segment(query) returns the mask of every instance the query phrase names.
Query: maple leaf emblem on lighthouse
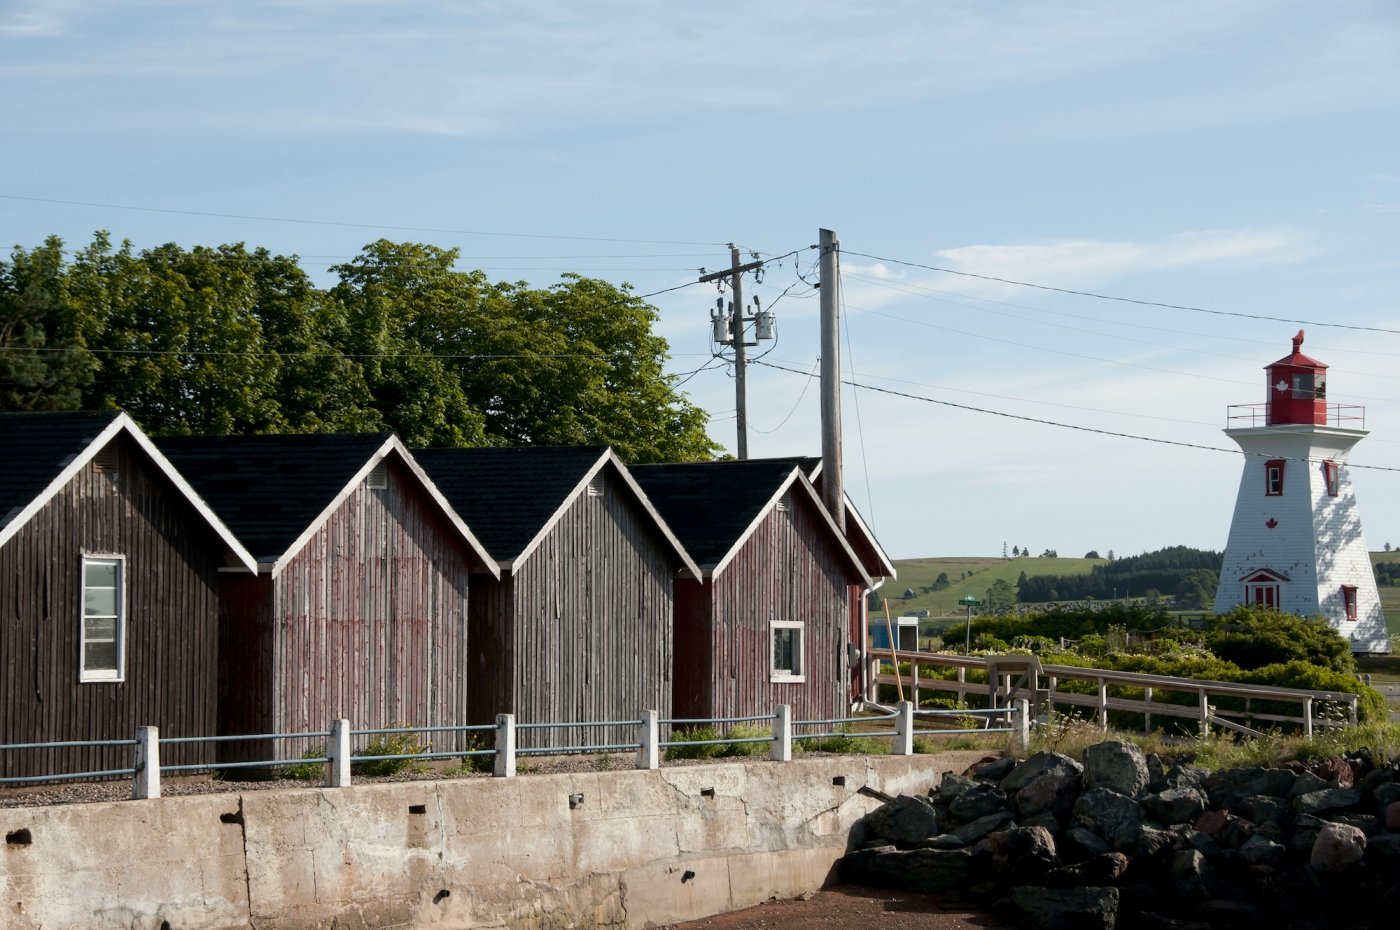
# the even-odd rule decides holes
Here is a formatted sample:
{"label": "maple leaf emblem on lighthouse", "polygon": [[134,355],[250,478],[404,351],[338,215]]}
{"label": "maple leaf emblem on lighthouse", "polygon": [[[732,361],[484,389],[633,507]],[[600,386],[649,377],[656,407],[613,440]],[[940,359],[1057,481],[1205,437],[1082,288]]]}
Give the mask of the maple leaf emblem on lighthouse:
{"label": "maple leaf emblem on lighthouse", "polygon": [[1278,522],[1275,518],[1271,517],[1265,524],[1267,528],[1272,529],[1276,528],[1278,526]]}

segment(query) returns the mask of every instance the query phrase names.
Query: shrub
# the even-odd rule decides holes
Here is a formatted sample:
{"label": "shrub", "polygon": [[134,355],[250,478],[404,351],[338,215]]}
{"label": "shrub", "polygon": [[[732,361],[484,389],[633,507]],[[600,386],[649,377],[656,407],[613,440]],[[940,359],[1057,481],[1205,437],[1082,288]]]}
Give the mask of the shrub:
{"label": "shrub", "polygon": [[[431,746],[420,742],[416,733],[396,733],[376,735],[356,756],[393,756],[418,755],[429,751]],[[351,767],[352,774],[364,777],[381,777],[397,774],[406,770],[420,770],[421,762],[410,758],[388,758],[354,762]]]}

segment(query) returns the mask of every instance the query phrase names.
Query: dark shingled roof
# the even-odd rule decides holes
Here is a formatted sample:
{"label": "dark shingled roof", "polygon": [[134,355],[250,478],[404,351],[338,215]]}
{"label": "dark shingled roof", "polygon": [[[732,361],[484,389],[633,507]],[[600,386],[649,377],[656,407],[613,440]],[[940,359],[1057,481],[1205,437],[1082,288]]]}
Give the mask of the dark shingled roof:
{"label": "dark shingled roof", "polygon": [[272,562],[281,557],[390,437],[389,433],[371,434],[339,434],[162,437],[154,441],[196,491],[259,562]]}
{"label": "dark shingled roof", "polygon": [[723,559],[798,465],[792,460],[750,460],[744,461],[630,466],[630,472],[696,563],[704,569],[711,569]]}
{"label": "dark shingled roof", "polygon": [[413,450],[413,455],[491,556],[499,561],[511,561],[519,556],[607,450],[606,446],[555,446],[551,447],[447,448]]}
{"label": "dark shingled roof", "polygon": [[121,414],[117,411],[76,411],[66,412],[0,413],[0,448],[3,452],[3,466],[0,470],[0,528],[10,523],[17,511],[33,502],[72,460],[81,453]]}

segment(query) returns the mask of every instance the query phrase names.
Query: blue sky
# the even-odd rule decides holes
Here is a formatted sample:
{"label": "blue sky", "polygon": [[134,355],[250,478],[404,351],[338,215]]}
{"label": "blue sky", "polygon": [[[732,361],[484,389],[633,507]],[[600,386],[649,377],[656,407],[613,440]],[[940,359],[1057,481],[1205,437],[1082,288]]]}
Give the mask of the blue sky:
{"label": "blue sky", "polygon": [[[0,230],[6,245],[34,246],[52,233],[79,247],[99,228],[139,245],[243,242],[297,255],[317,278],[379,236],[461,248],[462,266],[545,285],[571,270],[658,292],[728,263],[728,241],[768,257],[806,248],[826,226],[841,237],[847,378],[943,403],[847,388],[844,399],[847,487],[893,556],[993,554],[1007,546],[1132,554],[1178,543],[1223,549],[1242,463],[1238,455],[1169,444],[1234,447],[1221,433],[1227,405],[1264,401],[1263,365],[1283,356],[1303,319],[1308,353],[1330,364],[1331,400],[1365,405],[1369,435],[1353,453],[1353,478],[1370,547],[1400,542],[1400,7],[1392,2],[763,2],[239,2],[0,0]],[[683,388],[712,415],[711,435],[733,446],[733,378],[711,355],[708,320],[716,289],[700,284],[654,297],[678,374],[694,372]],[[817,386],[804,373],[750,368],[751,455],[819,452]],[[812,252],[805,250],[748,287],[778,314],[779,338],[764,361],[814,372],[818,340]],[[1189,307],[1192,311],[1081,297],[929,270],[918,265]],[[1149,437],[1159,442],[1104,436],[1036,420]]]}

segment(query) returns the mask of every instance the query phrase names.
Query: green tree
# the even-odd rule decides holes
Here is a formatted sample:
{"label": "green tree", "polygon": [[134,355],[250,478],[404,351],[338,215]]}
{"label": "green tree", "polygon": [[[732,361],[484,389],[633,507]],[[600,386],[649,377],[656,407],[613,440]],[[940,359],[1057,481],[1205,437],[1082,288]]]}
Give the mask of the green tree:
{"label": "green tree", "polygon": [[988,612],[995,612],[1008,609],[1014,606],[1016,602],[1015,592],[1010,583],[1004,579],[997,579],[986,591],[984,597],[984,604]]}
{"label": "green tree", "polygon": [[91,382],[95,362],[85,347],[85,327],[73,301],[68,300],[66,270],[61,239],[50,236],[42,246],[29,250],[15,247],[8,262],[0,261],[0,410],[76,410],[82,405],[83,389]]}

